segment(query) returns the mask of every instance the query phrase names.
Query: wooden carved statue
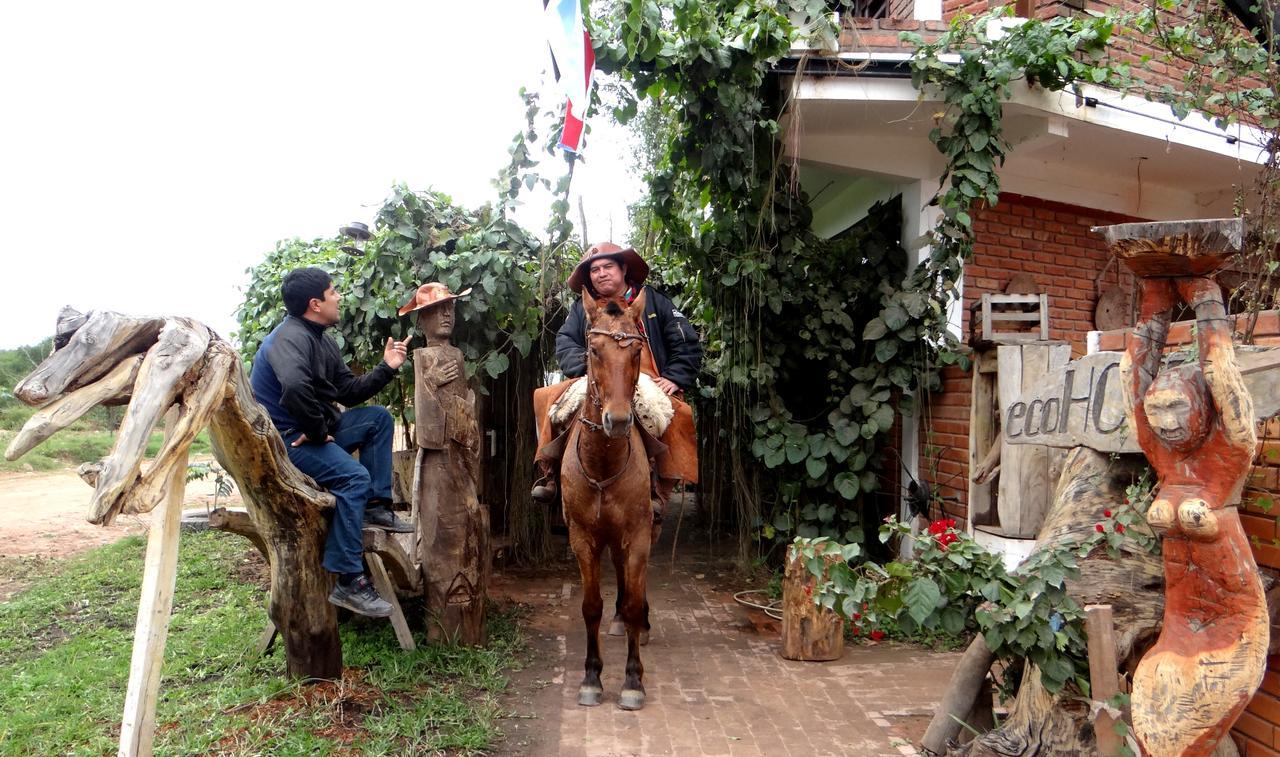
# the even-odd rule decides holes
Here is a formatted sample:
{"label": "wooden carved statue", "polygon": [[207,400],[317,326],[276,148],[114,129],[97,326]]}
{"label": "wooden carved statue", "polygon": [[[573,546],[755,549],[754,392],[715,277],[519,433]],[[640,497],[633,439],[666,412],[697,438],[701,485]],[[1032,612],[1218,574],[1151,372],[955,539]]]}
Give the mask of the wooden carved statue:
{"label": "wooden carved statue", "polygon": [[417,326],[426,338],[426,346],[414,351],[417,460],[414,508],[418,525],[418,554],[422,567],[427,605],[427,637],[480,646],[486,642],[485,606],[490,568],[489,513],[477,498],[479,441],[474,394],[466,379],[462,352],[450,343],[455,321],[455,300],[470,293],[470,288],[454,296],[444,284],[430,283],[422,286],[400,314],[417,311]]}
{"label": "wooden carved statue", "polygon": [[[1130,264],[1143,278],[1141,316],[1121,364],[1131,429],[1159,478],[1154,500],[1146,516],[1151,527],[1164,534],[1165,603],[1161,635],[1139,664],[1133,680],[1132,707],[1134,729],[1145,750],[1152,755],[1209,755],[1233,725],[1262,681],[1269,638],[1267,606],[1260,577],[1236,510],[1257,442],[1252,402],[1236,362],[1219,286],[1179,260],[1205,261],[1203,252],[1186,258],[1154,244],[1145,249],[1118,249],[1142,264]],[[1181,299],[1194,309],[1197,323],[1196,353],[1187,362],[1163,364],[1162,356],[1172,312]],[[1177,278],[1154,278],[1152,269]],[[1153,256],[1165,262],[1151,266]]]}

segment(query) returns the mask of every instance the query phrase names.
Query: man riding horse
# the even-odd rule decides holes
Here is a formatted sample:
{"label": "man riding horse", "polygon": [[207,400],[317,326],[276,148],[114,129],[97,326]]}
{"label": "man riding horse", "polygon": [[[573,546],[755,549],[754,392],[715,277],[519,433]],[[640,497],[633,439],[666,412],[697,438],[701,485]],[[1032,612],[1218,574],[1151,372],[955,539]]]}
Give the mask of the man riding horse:
{"label": "man riding horse", "polygon": [[[600,302],[612,300],[624,307],[643,292],[645,297],[644,315],[635,325],[645,339],[640,371],[651,379],[650,400],[645,400],[643,386],[637,393],[637,404],[670,404],[670,409],[662,408],[655,412],[666,420],[665,428],[646,428],[643,436],[654,470],[651,495],[653,503],[655,526],[661,522],[663,510],[677,482],[696,483],[698,479],[697,447],[691,408],[682,398],[694,385],[703,353],[697,333],[668,297],[643,284],[650,268],[634,249],[606,242],[590,247],[568,281],[570,288],[581,295],[584,286]],[[556,339],[556,356],[567,381],[534,390],[534,404],[538,427],[538,449],[534,460],[541,475],[531,494],[536,501],[549,503],[556,498],[560,462],[563,456],[566,437],[577,407],[564,408],[567,403],[581,403],[581,395],[569,391],[586,372],[586,319],[581,298],[575,302]],[[654,408],[637,407],[641,418]]]}

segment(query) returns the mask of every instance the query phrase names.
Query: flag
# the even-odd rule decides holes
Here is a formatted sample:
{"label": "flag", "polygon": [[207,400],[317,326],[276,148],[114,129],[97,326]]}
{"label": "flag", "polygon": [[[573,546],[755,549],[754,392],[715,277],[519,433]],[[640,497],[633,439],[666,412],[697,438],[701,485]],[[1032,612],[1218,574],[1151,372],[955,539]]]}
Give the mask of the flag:
{"label": "flag", "polygon": [[567,151],[577,153],[580,148],[585,115],[589,104],[595,59],[590,37],[584,26],[580,0],[543,0],[544,16],[553,72],[559,89],[565,96],[567,103],[565,124],[558,146]]}

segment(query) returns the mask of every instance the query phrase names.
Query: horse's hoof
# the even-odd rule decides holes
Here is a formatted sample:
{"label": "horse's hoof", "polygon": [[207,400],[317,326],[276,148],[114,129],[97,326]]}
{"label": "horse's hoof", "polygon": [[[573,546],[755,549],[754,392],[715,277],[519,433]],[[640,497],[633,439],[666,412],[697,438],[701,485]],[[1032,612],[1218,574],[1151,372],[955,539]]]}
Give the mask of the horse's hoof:
{"label": "horse's hoof", "polygon": [[626,629],[624,621],[622,619],[615,617],[610,624],[607,633],[610,636],[626,636]]}
{"label": "horse's hoof", "polygon": [[632,711],[642,709],[644,705],[646,696],[644,690],[623,690],[620,695],[618,706],[620,709]]}
{"label": "horse's hoof", "polygon": [[603,693],[602,688],[598,687],[584,685],[580,687],[578,702],[579,706],[585,706],[592,707],[600,705],[602,701]]}
{"label": "horse's hoof", "polygon": [[646,630],[640,632],[639,637],[639,643],[642,647],[648,645],[650,636],[650,632]]}

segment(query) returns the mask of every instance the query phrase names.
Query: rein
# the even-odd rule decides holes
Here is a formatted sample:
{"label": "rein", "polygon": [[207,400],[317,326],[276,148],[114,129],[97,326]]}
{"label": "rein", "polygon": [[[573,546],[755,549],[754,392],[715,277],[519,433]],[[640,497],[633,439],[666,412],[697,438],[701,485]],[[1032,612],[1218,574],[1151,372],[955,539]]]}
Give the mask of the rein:
{"label": "rein", "polygon": [[[597,493],[597,520],[602,509],[604,490],[618,481],[629,469],[632,457],[632,443],[631,434],[627,435],[627,449],[626,460],[618,472],[604,480],[597,480],[588,475],[582,464],[581,447],[582,433],[575,436],[575,449],[578,472]],[[609,331],[602,329],[590,329],[586,335],[599,335],[611,338],[621,347],[628,347],[634,342],[645,338],[641,334],[622,331]],[[598,386],[590,371],[590,361],[588,361],[588,399],[598,410],[602,410],[603,405]],[[589,431],[604,433],[604,426],[579,414],[578,419]],[[633,417],[632,423],[636,422]],[[634,407],[634,397],[632,403]]]}

